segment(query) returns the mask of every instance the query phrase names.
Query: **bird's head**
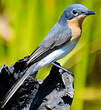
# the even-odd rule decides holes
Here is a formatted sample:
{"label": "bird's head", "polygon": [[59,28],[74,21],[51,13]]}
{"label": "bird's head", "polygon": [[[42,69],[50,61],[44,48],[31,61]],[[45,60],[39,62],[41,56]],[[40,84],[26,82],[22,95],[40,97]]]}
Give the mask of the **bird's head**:
{"label": "bird's head", "polygon": [[74,4],[70,6],[65,9],[64,12],[61,17],[59,21],[59,22],[64,23],[68,21],[69,22],[77,23],[81,25],[86,16],[95,14],[95,12],[87,10],[89,9],[83,5],[79,4]]}

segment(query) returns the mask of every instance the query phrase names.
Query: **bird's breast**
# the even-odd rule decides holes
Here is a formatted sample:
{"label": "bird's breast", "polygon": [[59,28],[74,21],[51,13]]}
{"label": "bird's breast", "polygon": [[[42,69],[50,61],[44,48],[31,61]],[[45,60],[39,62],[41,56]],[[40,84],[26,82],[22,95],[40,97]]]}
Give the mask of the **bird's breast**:
{"label": "bird's breast", "polygon": [[82,23],[85,17],[86,16],[80,16],[78,17],[77,17],[67,21],[69,27],[72,31],[72,39],[70,40],[75,40],[80,38],[82,31]]}
{"label": "bird's breast", "polygon": [[70,40],[76,40],[80,38],[82,30],[81,32],[81,29],[74,26],[71,28],[73,28],[72,31],[72,39]]}
{"label": "bird's breast", "polygon": [[69,27],[72,31],[72,39],[70,40],[75,40],[79,38],[80,38],[81,34],[82,30],[81,32],[81,27],[73,21],[69,21],[68,23]]}

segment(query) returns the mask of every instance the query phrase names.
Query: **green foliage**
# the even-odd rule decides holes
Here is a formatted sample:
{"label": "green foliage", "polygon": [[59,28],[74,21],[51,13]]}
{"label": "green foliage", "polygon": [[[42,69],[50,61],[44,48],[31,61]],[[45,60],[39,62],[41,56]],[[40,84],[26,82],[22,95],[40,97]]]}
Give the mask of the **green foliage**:
{"label": "green foliage", "polygon": [[[86,19],[83,24],[83,28],[82,37],[79,42],[75,49],[68,55],[64,58],[58,61],[63,65],[63,66],[70,69],[75,75],[75,95],[74,100],[72,106],[72,110],[83,110],[86,104],[86,108],[85,110],[90,106],[89,110],[92,110],[92,106],[94,110],[99,110],[99,103],[98,105],[96,101],[95,107],[93,102],[92,105],[89,100],[89,97],[85,99],[84,98],[85,94],[84,91],[88,85],[88,87],[92,86],[94,89],[98,86],[100,89],[101,87],[99,84],[101,84],[100,77],[101,79],[101,67],[100,69],[101,63],[101,36],[100,38],[101,33],[100,29],[101,23],[101,5],[101,0],[92,1],[92,0],[61,0],[0,0],[0,65],[5,64],[9,65],[22,58],[32,53],[35,49],[41,42],[53,26],[59,19],[64,9],[68,6],[74,3],[80,3],[86,6],[91,10],[93,10],[97,13],[96,16],[91,16]],[[39,73],[37,77],[38,78],[44,79],[50,69],[50,66],[47,66],[39,71]],[[95,99],[92,99],[94,103]],[[101,104],[101,100],[100,98],[100,102]]]}

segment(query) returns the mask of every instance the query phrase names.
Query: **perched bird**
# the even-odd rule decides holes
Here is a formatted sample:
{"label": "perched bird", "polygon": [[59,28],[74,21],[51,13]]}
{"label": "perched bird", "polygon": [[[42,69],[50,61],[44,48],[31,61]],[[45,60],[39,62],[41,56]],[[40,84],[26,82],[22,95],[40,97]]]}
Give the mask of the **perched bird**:
{"label": "perched bird", "polygon": [[[86,16],[95,14],[95,12],[91,11],[90,11],[84,6],[80,4],[73,4],[65,9],[60,19],[59,20],[50,31],[46,37],[43,41],[38,47],[32,54],[29,59],[26,63],[26,66],[29,66],[33,64],[33,74],[41,68],[47,65],[52,64],[54,65],[54,62],[68,54],[76,45],[78,41],[80,38],[82,31],[82,23]],[[1,108],[3,108],[9,100],[17,90],[23,83],[25,80],[30,74],[30,72],[26,72],[17,82],[10,90],[7,94],[3,101],[1,103]]]}

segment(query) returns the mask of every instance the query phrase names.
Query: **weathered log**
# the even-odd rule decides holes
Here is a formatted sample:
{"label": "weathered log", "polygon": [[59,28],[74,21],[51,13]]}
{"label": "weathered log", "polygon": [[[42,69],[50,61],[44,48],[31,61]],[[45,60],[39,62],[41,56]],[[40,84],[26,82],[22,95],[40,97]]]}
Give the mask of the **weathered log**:
{"label": "weathered log", "polygon": [[[72,74],[66,72],[54,66],[53,66],[51,70],[49,75],[46,77],[44,81],[38,79],[34,79],[35,76],[31,75],[27,79],[24,83],[18,90],[6,105],[3,109],[0,109],[1,110],[69,110],[72,103],[73,98],[74,94],[73,82],[73,78]],[[25,71],[23,70],[25,69],[24,66],[29,56],[18,61],[9,67],[8,67],[4,65],[0,68],[0,101],[2,101],[2,99],[15,82],[23,75]]]}

